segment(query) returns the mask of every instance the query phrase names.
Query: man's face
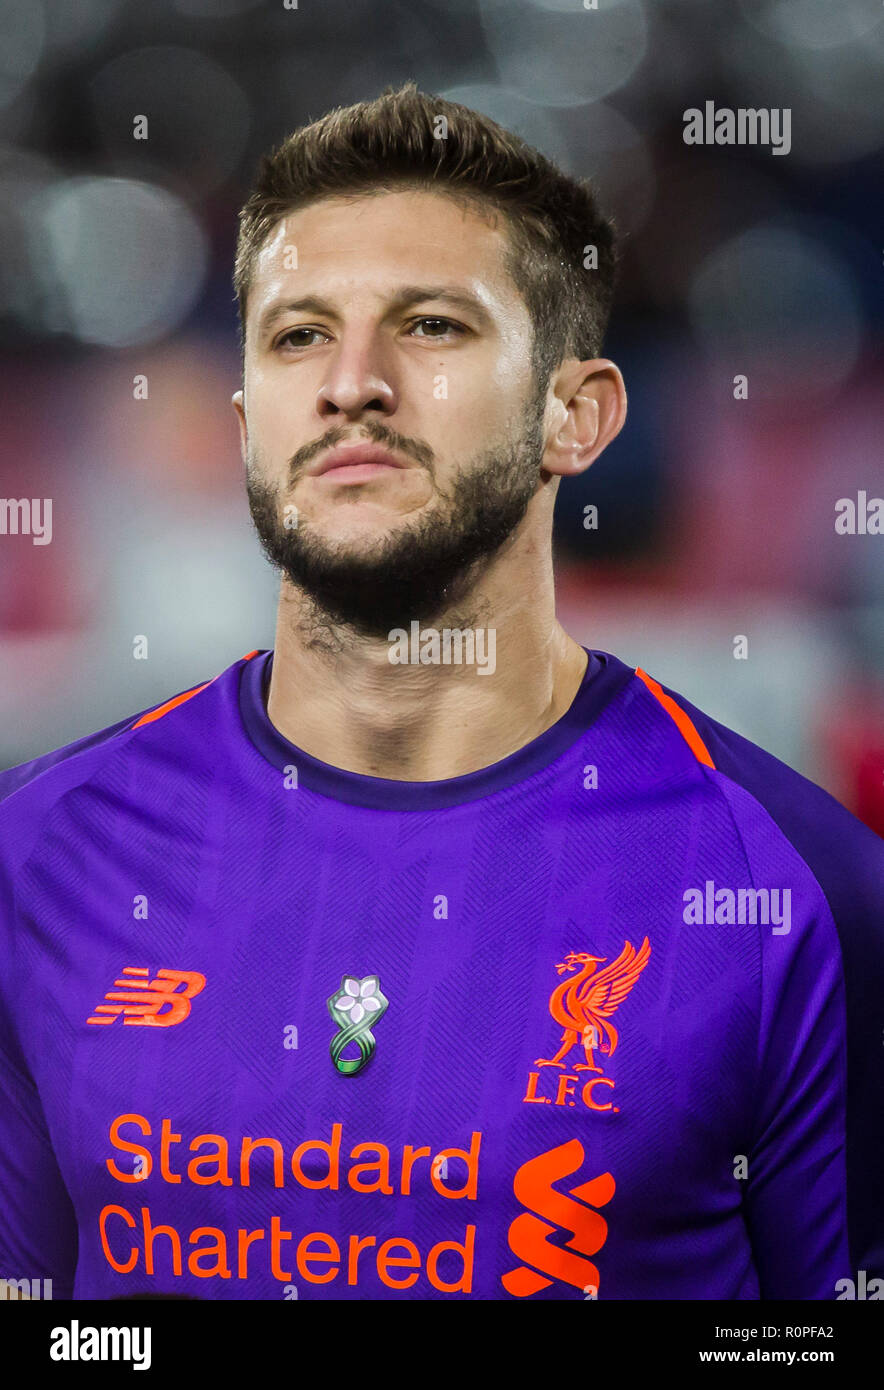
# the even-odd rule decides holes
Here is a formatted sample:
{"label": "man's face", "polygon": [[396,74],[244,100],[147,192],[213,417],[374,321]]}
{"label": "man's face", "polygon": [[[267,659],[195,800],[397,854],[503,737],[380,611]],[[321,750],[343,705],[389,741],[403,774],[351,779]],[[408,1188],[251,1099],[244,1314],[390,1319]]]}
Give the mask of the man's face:
{"label": "man's face", "polygon": [[[540,482],[544,398],[532,375],[532,326],[526,305],[505,269],[506,231],[442,195],[415,190],[367,196],[326,198],[290,214],[276,226],[257,256],[247,310],[243,405],[238,399],[251,512],[267,554],[322,612],[362,633],[385,636],[390,628],[424,620],[464,599],[474,576],[520,523]],[[328,463],[345,464],[359,446],[371,445],[389,460],[328,469]]]}

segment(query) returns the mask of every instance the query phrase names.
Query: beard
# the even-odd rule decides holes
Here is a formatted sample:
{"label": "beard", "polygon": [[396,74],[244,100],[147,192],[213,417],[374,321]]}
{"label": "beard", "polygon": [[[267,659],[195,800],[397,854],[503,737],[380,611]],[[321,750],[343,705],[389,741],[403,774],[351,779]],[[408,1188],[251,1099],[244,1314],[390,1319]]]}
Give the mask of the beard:
{"label": "beard", "polygon": [[[360,636],[386,639],[391,630],[440,616],[466,601],[480,570],[520,525],[538,485],[542,453],[545,394],[535,393],[525,414],[520,435],[478,455],[456,476],[449,493],[436,488],[437,505],[416,521],[398,526],[370,549],[358,551],[330,544],[306,523],[289,530],[281,521],[285,499],[280,488],[269,486],[260,475],[250,452],[246,473],[249,508],[261,545],[270,562],[309,600],[305,623],[314,628],[343,627]],[[433,454],[426,444],[410,441],[373,420],[362,428],[369,439],[417,458],[432,470]],[[291,461],[290,476],[304,463],[343,436],[345,430],[333,430],[324,438],[298,452]],[[473,627],[475,615],[461,615],[457,626]]]}

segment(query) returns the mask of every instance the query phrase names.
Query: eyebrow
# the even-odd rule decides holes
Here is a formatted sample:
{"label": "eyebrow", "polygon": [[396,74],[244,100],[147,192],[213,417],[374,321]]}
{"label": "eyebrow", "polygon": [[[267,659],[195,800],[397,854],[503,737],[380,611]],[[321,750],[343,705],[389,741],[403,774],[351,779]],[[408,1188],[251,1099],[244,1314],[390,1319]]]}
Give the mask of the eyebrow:
{"label": "eyebrow", "polygon": [[[493,324],[492,316],[479,298],[455,285],[411,285],[400,288],[390,301],[388,313],[406,308],[410,305],[429,300],[440,301],[473,315],[483,327],[490,328]],[[263,336],[278,319],[289,313],[313,312],[339,321],[340,316],[328,302],[317,296],[309,295],[301,298],[269,306],[259,318],[258,333]]]}

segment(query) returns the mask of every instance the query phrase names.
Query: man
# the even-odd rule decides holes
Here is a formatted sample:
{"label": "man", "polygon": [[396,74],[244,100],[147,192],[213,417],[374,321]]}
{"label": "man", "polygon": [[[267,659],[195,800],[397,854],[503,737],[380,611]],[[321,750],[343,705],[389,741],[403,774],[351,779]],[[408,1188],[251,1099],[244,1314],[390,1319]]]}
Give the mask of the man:
{"label": "man", "polygon": [[584,471],[623,426],[626,396],[618,368],[600,355],[614,275],[613,234],[589,192],[490,120],[407,86],[299,129],[265,162],[242,214],[235,276],[243,322],[243,389],[235,394],[251,511],[264,548],[282,574],[276,643],[159,707],[4,775],[0,823],[2,961],[1,1268],[10,1278],[52,1278],[56,1296],[114,1297],[148,1290],[222,1299],[833,1299],[859,1278],[884,1277],[884,1202],[876,1174],[881,1147],[884,846],[824,792],[613,656],[579,647],[555,621],[550,535],[557,479]]}

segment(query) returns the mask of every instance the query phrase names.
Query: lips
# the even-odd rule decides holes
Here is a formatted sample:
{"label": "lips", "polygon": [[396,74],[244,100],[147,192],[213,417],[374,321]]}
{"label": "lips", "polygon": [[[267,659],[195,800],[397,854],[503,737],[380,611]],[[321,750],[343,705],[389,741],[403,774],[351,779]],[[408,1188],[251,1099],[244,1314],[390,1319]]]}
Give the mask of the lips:
{"label": "lips", "polygon": [[309,476],[317,477],[339,468],[346,469],[359,465],[369,465],[401,468],[408,466],[402,462],[391,452],[379,445],[370,443],[359,443],[347,445],[341,445],[320,457],[308,471]]}

